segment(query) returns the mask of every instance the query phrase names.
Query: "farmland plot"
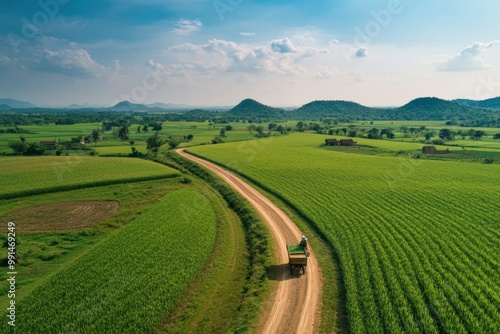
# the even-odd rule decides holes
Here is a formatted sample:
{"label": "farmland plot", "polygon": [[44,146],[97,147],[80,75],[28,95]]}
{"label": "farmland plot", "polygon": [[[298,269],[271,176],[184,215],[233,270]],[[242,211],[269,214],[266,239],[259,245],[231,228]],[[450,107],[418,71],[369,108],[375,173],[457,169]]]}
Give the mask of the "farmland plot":
{"label": "farmland plot", "polygon": [[1,159],[0,170],[0,176],[2,180],[2,186],[0,190],[0,198],[23,196],[48,192],[68,190],[90,186],[163,178],[178,175],[178,171],[146,160],[125,158],[107,158],[72,156],[62,157],[10,157]]}
{"label": "farmland plot", "polygon": [[320,149],[324,136],[296,134],[290,136],[247,143],[237,143],[191,148],[189,151],[232,167],[283,198],[305,215],[324,233],[338,254],[346,294],[347,330],[356,333],[469,333],[496,333],[500,331],[500,224],[500,166],[464,163],[378,156],[367,156]]}
{"label": "farmland plot", "polygon": [[[93,332],[108,332],[121,333],[125,332],[146,333],[154,332],[196,275],[206,262],[213,248],[216,234],[215,214],[209,200],[199,193],[188,190],[179,190],[165,197],[146,212],[125,226],[65,270],[48,279],[46,283],[16,305],[16,323],[15,332],[22,333]],[[7,323],[2,321],[0,331],[7,332]]]}

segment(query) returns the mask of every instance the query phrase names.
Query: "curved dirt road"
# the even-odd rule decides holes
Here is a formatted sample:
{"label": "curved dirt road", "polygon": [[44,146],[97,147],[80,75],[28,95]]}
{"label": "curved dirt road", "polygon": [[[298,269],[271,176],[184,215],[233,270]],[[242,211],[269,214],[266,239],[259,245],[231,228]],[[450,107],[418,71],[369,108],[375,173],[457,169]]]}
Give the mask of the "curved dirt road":
{"label": "curved dirt road", "polygon": [[299,243],[302,234],[296,225],[278,207],[252,187],[235,175],[212,163],[186,153],[182,148],[176,151],[183,156],[211,170],[241,194],[252,204],[268,225],[277,248],[276,277],[271,278],[277,281],[277,289],[271,294],[271,299],[266,307],[258,332],[271,334],[278,333],[313,333],[317,332],[320,316],[321,275],[317,261],[312,250],[308,262],[306,274],[297,276],[290,273],[286,244]]}

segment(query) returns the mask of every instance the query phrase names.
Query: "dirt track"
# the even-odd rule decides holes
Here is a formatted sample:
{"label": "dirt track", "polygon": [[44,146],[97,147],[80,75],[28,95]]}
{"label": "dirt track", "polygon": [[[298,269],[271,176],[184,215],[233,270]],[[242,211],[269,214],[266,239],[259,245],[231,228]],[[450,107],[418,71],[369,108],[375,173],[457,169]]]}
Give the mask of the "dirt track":
{"label": "dirt track", "polygon": [[277,280],[276,290],[272,293],[271,298],[263,314],[261,323],[258,330],[259,333],[313,333],[318,332],[320,313],[321,273],[312,249],[308,262],[306,274],[297,276],[291,274],[288,264],[288,257],[285,244],[299,243],[302,233],[294,223],[278,207],[252,187],[235,175],[212,163],[188,154],[182,148],[176,151],[185,157],[194,161],[211,170],[215,173],[246,198],[255,208],[269,226],[275,243],[277,245],[276,274],[272,279]]}

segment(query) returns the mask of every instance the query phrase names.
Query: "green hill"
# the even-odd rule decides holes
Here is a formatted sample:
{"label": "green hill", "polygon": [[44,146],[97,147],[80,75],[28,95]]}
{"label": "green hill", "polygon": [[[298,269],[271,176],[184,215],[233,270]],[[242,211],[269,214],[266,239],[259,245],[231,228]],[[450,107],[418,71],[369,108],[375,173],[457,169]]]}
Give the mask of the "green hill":
{"label": "green hill", "polygon": [[490,112],[486,110],[463,105],[455,102],[441,99],[434,97],[424,97],[415,99],[403,106],[397,109],[395,114],[401,119],[414,120],[464,120],[482,118],[491,116]]}
{"label": "green hill", "polygon": [[459,104],[478,108],[499,109],[500,109],[500,97],[494,97],[496,98],[492,98],[484,100],[479,100],[461,99],[453,100],[453,102],[455,102]]}
{"label": "green hill", "polygon": [[247,118],[250,117],[272,119],[280,119],[286,117],[286,113],[283,109],[275,108],[265,105],[256,101],[252,99],[245,99],[236,106],[231,109],[227,112],[227,115],[234,116],[243,117]]}
{"label": "green hill", "polygon": [[315,101],[308,103],[294,111],[294,114],[299,118],[308,118],[312,116],[316,118],[320,117],[325,118],[332,118],[353,117],[356,119],[371,119],[382,113],[388,111],[385,109],[380,109],[367,107],[357,103],[348,101],[336,101],[338,100],[328,101],[322,100],[320,101]]}

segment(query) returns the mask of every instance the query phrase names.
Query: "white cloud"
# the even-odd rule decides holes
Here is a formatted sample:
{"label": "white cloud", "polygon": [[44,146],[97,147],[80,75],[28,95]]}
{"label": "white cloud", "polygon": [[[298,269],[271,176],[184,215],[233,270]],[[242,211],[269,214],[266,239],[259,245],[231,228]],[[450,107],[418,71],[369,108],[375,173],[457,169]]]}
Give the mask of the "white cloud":
{"label": "white cloud", "polygon": [[2,56],[4,55],[0,56],[0,64],[6,65],[12,62],[13,60],[10,58],[6,56]]}
{"label": "white cloud", "polygon": [[367,57],[368,56],[368,52],[367,48],[361,47],[363,48],[360,48],[356,51],[355,56],[359,58]]}
{"label": "white cloud", "polygon": [[314,78],[321,79],[329,79],[333,77],[337,74],[338,74],[338,70],[334,68],[332,69],[322,66],[317,66],[315,70],[316,70],[316,73],[314,74]]}
{"label": "white cloud", "polygon": [[[306,72],[306,69],[299,64],[307,55],[310,50],[305,50],[304,52],[286,53],[275,52],[267,45],[253,45],[240,44],[230,41],[216,39],[212,39],[207,44],[196,45],[188,43],[172,47],[166,50],[166,54],[172,59],[172,64],[187,71],[194,71],[203,72],[207,74],[218,72],[240,72],[255,73],[262,72],[282,74],[298,74]],[[180,59],[183,63],[178,63]]]}
{"label": "white cloud", "polygon": [[271,43],[271,47],[273,51],[280,53],[292,53],[297,51],[295,47],[293,45],[289,38],[282,38],[284,39],[274,40]]}
{"label": "white cloud", "polygon": [[180,19],[176,24],[174,29],[171,30],[180,35],[188,35],[195,32],[200,30],[202,26],[202,22],[197,19],[194,20]]}
{"label": "white cloud", "polygon": [[490,68],[484,61],[480,56],[483,52],[495,45],[500,43],[500,41],[491,41],[493,42],[486,43],[476,42],[472,45],[465,48],[458,54],[439,64],[438,70],[447,71],[465,71],[484,70]]}
{"label": "white cloud", "polygon": [[47,49],[43,50],[43,56],[40,62],[37,66],[37,69],[73,76],[99,76],[105,73],[107,69],[93,60],[87,51],[81,48],[64,48],[66,49],[54,50]]}
{"label": "white cloud", "polygon": [[240,32],[240,35],[247,37],[253,36],[256,34],[252,32]]}
{"label": "white cloud", "polygon": [[351,78],[351,82],[362,82],[367,81],[368,78],[366,74],[360,70],[358,69],[354,69],[353,71],[349,73],[349,77]]}

